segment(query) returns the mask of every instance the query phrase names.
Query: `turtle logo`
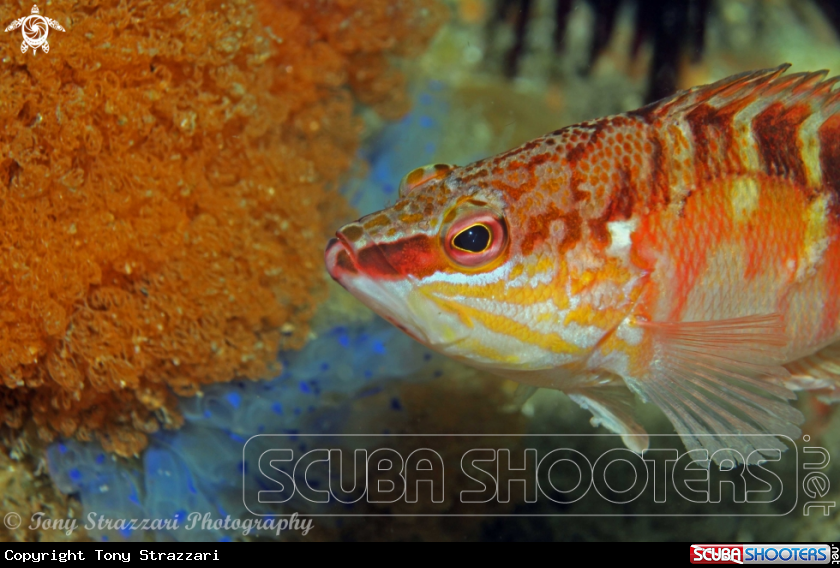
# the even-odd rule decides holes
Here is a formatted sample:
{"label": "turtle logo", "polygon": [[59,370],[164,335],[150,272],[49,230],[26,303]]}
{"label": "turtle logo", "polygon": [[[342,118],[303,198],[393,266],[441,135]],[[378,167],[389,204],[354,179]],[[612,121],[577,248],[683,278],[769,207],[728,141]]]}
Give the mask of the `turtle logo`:
{"label": "turtle logo", "polygon": [[55,20],[39,15],[39,10],[37,5],[33,5],[30,16],[20,18],[12,22],[4,31],[9,32],[22,26],[23,41],[21,45],[21,52],[25,54],[30,46],[34,55],[40,46],[45,54],[49,52],[49,45],[47,41],[48,32],[50,27],[59,31],[65,31],[63,27]]}

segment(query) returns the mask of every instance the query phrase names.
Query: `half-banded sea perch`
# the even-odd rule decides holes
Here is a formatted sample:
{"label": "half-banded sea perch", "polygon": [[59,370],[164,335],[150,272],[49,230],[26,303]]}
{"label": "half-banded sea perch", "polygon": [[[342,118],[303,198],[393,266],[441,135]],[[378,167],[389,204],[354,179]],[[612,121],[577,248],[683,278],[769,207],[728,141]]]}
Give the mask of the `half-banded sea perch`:
{"label": "half-banded sea perch", "polygon": [[737,76],[680,93],[639,110],[567,127],[504,153],[463,167],[437,164],[412,171],[402,180],[399,199],[393,206],[342,227],[326,247],[326,262],[330,275],[365,304],[422,343],[446,355],[530,385],[558,389],[592,412],[594,421],[621,435],[629,448],[643,452],[649,439],[631,415],[632,392],[662,408],[689,449],[707,449],[715,461],[758,462],[763,454],[786,447],[772,434],[798,438],[802,415],[788,403],[796,389],[816,389],[824,400],[840,401],[840,94],[825,72],[784,75],[784,66]]}

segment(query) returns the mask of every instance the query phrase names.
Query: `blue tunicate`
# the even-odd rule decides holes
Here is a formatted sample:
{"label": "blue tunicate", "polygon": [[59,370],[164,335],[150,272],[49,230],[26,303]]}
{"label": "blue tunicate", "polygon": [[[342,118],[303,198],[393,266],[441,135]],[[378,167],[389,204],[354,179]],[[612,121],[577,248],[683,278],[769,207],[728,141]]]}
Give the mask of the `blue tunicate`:
{"label": "blue tunicate", "polygon": [[[386,322],[377,318],[367,325],[341,326],[323,333],[300,352],[282,354],[286,366],[282,375],[269,382],[249,381],[207,386],[200,396],[180,401],[186,424],[178,431],[163,431],[153,434],[140,464],[104,454],[98,444],[69,440],[53,444],[47,452],[50,475],[62,493],[77,494],[85,510],[85,519],[90,514],[107,519],[139,518],[180,520],[176,529],[156,531],[153,536],[159,540],[197,540],[216,541],[237,536],[233,531],[187,529],[191,516],[218,518],[253,518],[242,502],[243,475],[260,482],[259,470],[252,462],[243,462],[244,444],[260,444],[259,432],[288,434],[293,442],[302,433],[339,433],[353,414],[353,402],[382,392],[386,383],[412,375],[429,374],[440,359]],[[94,528],[89,536],[102,541],[141,540],[149,538],[143,531]],[[336,340],[344,336],[351,347],[336,360]],[[392,397],[383,403],[391,412],[403,409],[400,399]],[[329,405],[317,393],[331,393]],[[344,403],[336,404],[335,395],[344,395]],[[324,372],[324,360],[333,361]]]}

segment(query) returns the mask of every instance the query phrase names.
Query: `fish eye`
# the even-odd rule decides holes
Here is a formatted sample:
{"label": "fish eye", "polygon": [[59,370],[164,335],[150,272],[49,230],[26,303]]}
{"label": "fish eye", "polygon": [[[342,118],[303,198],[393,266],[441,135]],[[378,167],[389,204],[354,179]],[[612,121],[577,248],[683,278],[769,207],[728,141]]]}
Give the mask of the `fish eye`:
{"label": "fish eye", "polygon": [[500,257],[506,249],[507,241],[507,229],[504,219],[490,210],[484,208],[471,211],[454,222],[442,234],[443,240],[442,245],[448,257],[455,263],[465,268],[480,268],[485,266]]}
{"label": "fish eye", "polygon": [[478,223],[463,230],[454,237],[452,241],[452,246],[462,251],[474,253],[481,253],[488,249],[492,242],[492,236],[490,230],[483,224]]}

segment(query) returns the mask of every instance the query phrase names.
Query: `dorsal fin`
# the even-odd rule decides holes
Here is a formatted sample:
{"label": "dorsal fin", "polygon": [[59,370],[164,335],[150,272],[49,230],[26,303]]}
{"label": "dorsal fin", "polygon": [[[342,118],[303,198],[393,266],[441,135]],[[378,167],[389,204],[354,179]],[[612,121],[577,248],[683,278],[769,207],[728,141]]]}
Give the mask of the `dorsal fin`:
{"label": "dorsal fin", "polygon": [[[838,78],[834,78],[820,83],[828,72],[824,70],[811,73],[798,73],[782,76],[791,64],[784,64],[775,68],[753,71],[734,75],[713,83],[694,87],[648,105],[636,112],[653,120],[661,120],[687,114],[703,104],[709,104],[725,113],[728,105],[735,104],[739,106],[764,98],[768,105],[781,99],[793,92],[797,95],[807,95],[809,86],[812,93],[825,98]],[[820,85],[819,89],[814,87]]]}
{"label": "dorsal fin", "polygon": [[[840,77],[825,79],[827,71],[783,75],[790,65],[786,64],[775,68],[736,75],[711,84],[690,89],[631,113],[654,126],[675,160],[694,164],[697,183],[726,174],[739,175],[757,173],[783,178],[817,191],[824,188],[836,191],[840,190],[840,115],[840,91],[833,88]],[[677,133],[668,127],[678,126]]]}

